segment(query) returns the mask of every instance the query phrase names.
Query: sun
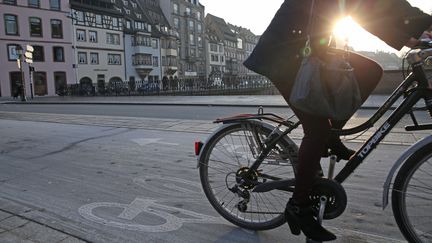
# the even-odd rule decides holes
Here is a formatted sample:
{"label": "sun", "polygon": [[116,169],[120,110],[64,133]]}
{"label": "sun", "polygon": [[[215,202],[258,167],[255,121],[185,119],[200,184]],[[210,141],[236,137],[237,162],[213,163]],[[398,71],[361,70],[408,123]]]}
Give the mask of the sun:
{"label": "sun", "polygon": [[357,23],[350,17],[346,17],[336,22],[334,27],[333,32],[338,44],[338,46],[342,45],[342,46],[346,43],[355,49],[373,49],[374,43],[370,40],[374,37],[366,31]]}
{"label": "sun", "polygon": [[359,31],[361,32],[364,30],[350,17],[345,17],[337,22],[334,27],[333,32],[333,33],[337,39],[341,39],[350,41],[359,37]]}

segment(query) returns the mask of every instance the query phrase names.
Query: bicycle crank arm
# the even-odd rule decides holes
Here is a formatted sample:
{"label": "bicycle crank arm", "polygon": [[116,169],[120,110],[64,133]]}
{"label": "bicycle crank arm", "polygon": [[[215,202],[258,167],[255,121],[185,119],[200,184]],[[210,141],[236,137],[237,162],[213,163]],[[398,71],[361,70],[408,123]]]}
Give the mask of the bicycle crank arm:
{"label": "bicycle crank arm", "polygon": [[266,192],[277,189],[277,190],[281,190],[286,191],[293,192],[295,183],[295,179],[288,179],[284,180],[280,180],[267,182],[257,185],[253,190],[253,192],[261,193],[262,192]]}

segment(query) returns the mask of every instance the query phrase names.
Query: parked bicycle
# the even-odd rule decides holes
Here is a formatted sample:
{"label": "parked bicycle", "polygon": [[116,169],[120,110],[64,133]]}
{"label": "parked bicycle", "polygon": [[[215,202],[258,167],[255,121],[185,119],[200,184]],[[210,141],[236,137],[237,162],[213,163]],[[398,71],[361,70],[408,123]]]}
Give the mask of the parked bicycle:
{"label": "parked bicycle", "polygon": [[[241,227],[253,230],[268,230],[286,223],[283,213],[288,199],[294,190],[296,173],[298,147],[288,135],[301,124],[297,121],[293,121],[293,117],[286,119],[274,114],[265,113],[260,108],[257,114],[245,114],[216,120],[215,122],[224,124],[209,137],[205,143],[195,142],[195,151],[198,158],[198,165],[202,187],[209,201],[219,214],[229,221]],[[399,98],[403,97],[403,100],[372,136],[368,139],[340,171],[333,177],[336,158],[332,155],[327,178],[320,174],[310,196],[319,219],[335,219],[343,213],[347,204],[347,196],[342,184],[366,158],[407,113],[414,123],[404,128],[408,131],[432,130],[432,124],[419,124],[414,114],[415,106],[419,100],[424,100],[428,111],[432,119],[432,89],[429,85],[424,69],[425,60],[432,56],[432,43],[426,41],[421,48],[411,51],[407,56],[407,60],[412,70],[402,83],[368,121],[354,128],[332,131],[340,136],[357,134],[374,126]],[[394,216],[400,230],[409,242],[432,242],[432,226],[428,212],[432,212],[432,134],[410,146],[394,164],[389,172],[385,183],[383,195],[383,209],[388,205],[388,196],[391,189],[392,208]]]}

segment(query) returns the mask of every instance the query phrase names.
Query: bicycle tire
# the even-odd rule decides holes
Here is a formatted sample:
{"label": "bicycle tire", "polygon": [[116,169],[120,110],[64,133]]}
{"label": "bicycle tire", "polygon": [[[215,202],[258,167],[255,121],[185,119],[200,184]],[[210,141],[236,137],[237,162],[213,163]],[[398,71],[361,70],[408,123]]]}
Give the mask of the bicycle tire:
{"label": "bicycle tire", "polygon": [[[237,205],[243,199],[229,190],[228,187],[236,183],[236,173],[243,168],[247,168],[254,160],[258,154],[259,148],[255,147],[260,141],[255,140],[264,139],[271,133],[272,128],[264,123],[256,121],[247,121],[249,122],[231,124],[219,131],[210,138],[203,149],[200,164],[200,177],[202,186],[206,196],[211,204],[219,214],[232,223],[243,228],[254,230],[268,230],[278,227],[286,222],[283,212],[290,197],[291,192],[275,190],[269,192],[259,193],[252,192],[253,187],[246,190],[250,193],[250,202],[247,204],[248,212],[241,212]],[[297,162],[298,148],[296,144],[286,137],[286,139],[281,139],[269,155],[264,161],[258,169],[261,175],[268,173],[275,177],[294,178],[294,168],[292,165]],[[226,169],[225,166],[229,167],[227,171],[220,173],[218,171]],[[257,176],[256,180],[263,181],[264,179]],[[271,211],[278,214],[269,214]],[[255,131],[255,136],[251,131]],[[255,141],[251,140],[252,137]]]}
{"label": "bicycle tire", "polygon": [[[427,242],[432,242],[432,223],[431,225],[432,199],[432,142],[417,150],[408,158],[399,171],[396,177],[392,191],[392,208],[394,216],[400,230],[408,242],[416,243]],[[426,220],[426,224],[418,225],[419,221],[421,222]]]}

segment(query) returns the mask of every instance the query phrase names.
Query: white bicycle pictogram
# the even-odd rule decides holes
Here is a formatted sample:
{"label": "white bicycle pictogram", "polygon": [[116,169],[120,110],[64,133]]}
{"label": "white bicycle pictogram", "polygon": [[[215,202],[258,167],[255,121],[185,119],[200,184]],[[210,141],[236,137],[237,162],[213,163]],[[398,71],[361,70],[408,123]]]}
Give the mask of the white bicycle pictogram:
{"label": "white bicycle pictogram", "polygon": [[[130,204],[126,204],[111,202],[95,202],[81,206],[78,210],[79,214],[88,220],[104,225],[123,229],[155,233],[162,232],[167,232],[177,230],[182,227],[185,223],[196,223],[225,224],[225,221],[219,216],[215,217],[176,207],[166,205],[174,202],[174,200],[136,197]],[[200,184],[178,178],[158,176],[151,176],[142,178],[135,178],[134,182],[147,190],[174,197],[181,203],[196,203],[202,199]],[[148,216],[153,219],[152,223],[134,223],[132,222],[141,216]],[[113,208],[121,209],[120,213],[114,216],[109,217],[100,212],[106,212],[106,209],[115,209]],[[153,184],[164,180],[165,182],[157,186]],[[179,215],[184,215],[189,217],[179,217],[173,214],[174,212]],[[194,190],[191,188],[196,188],[199,190]],[[186,194],[188,199],[185,198]]]}

